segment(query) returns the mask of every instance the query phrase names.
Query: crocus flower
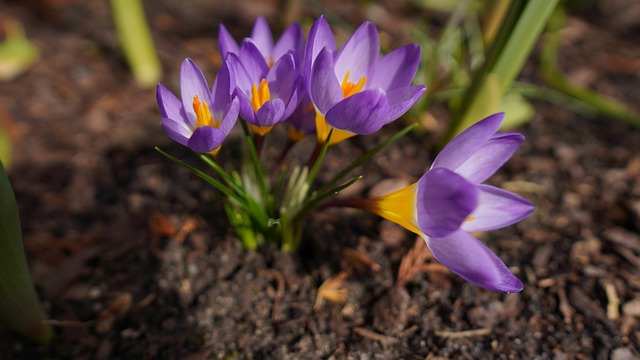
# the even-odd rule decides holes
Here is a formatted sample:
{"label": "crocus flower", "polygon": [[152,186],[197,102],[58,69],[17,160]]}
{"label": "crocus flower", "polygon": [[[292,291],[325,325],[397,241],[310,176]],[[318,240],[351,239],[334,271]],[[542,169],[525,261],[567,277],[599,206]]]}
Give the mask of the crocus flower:
{"label": "crocus flower", "polygon": [[312,103],[308,95],[305,92],[305,95],[300,103],[294,111],[288,121],[290,125],[289,132],[289,139],[294,142],[301,140],[308,135],[315,134],[316,130],[315,119],[316,113]]}
{"label": "crocus flower", "polygon": [[239,102],[237,98],[231,96],[231,92],[235,85],[235,81],[229,66],[224,63],[214,82],[212,89],[208,87],[205,77],[195,63],[190,59],[185,59],[181,65],[180,82],[181,101],[162,84],[158,83],[156,96],[158,105],[162,115],[161,123],[168,136],[177,142],[199,153],[217,152],[222,143],[236,122],[239,111]]}
{"label": "crocus flower", "polygon": [[501,113],[490,116],[467,129],[451,141],[436,158],[430,170],[415,183],[403,189],[370,201],[365,208],[401,225],[423,237],[435,258],[467,281],[490,290],[506,292],[520,292],[523,288],[523,284],[490,249],[469,233],[502,228],[520,221],[533,211],[533,205],[522,197],[502,189],[481,183],[489,177],[509,159],[525,139],[520,133],[496,133],[505,116]]}
{"label": "crocus flower", "polygon": [[[268,66],[272,66],[279,58],[293,50],[294,56],[297,64],[299,61],[298,57],[302,55],[303,46],[302,29],[300,24],[296,22],[287,27],[275,44],[271,30],[265,18],[260,15],[256,20],[249,39],[254,43],[262,55]],[[231,35],[224,25],[220,24],[218,38],[218,42],[222,58],[226,58],[227,53],[231,53],[240,54],[240,47]]]}
{"label": "crocus flower", "polygon": [[420,47],[413,43],[395,50],[380,58],[380,49],[378,32],[374,24],[365,21],[349,38],[340,51],[336,50],[335,41],[326,20],[321,16],[311,28],[305,49],[303,68],[308,80],[307,88],[311,99],[317,111],[316,122],[318,141],[324,142],[331,127],[335,128],[330,143],[335,143],[357,134],[363,135],[378,131],[381,127],[397,119],[416,103],[426,89],[424,85],[412,86],[410,84],[418,69],[420,58]]}
{"label": "crocus flower", "polygon": [[233,94],[238,97],[240,106],[240,116],[247,121],[254,132],[259,135],[264,135],[270,131],[273,126],[287,119],[293,112],[304,94],[304,79],[300,73],[292,52],[282,55],[271,68],[266,64],[261,53],[255,44],[249,40],[244,40],[240,48],[239,55],[231,52],[227,54],[227,60],[236,76],[236,88]]}

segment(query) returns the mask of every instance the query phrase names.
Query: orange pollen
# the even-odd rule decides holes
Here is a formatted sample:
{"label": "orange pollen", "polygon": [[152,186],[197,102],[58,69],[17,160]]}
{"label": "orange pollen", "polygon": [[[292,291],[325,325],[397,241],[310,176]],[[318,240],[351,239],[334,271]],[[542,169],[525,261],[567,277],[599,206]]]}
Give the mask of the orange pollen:
{"label": "orange pollen", "polygon": [[465,222],[468,222],[473,221],[477,218],[471,217],[467,217],[465,220]]}
{"label": "orange pollen", "polygon": [[206,101],[200,101],[197,95],[193,98],[193,108],[196,115],[197,123],[197,127],[206,126],[210,126],[218,128],[220,122],[212,118],[210,110]]}
{"label": "orange pollen", "polygon": [[343,79],[342,84],[342,90],[344,98],[346,98],[352,95],[361,91],[365,84],[367,79],[366,76],[359,79],[357,83],[353,83],[349,81],[349,76],[351,72],[347,71]]}
{"label": "orange pollen", "polygon": [[256,84],[252,84],[251,93],[251,104],[254,110],[254,111],[258,111],[263,105],[265,103],[270,100],[270,92],[269,88],[268,83],[265,79],[262,79],[258,87]]}

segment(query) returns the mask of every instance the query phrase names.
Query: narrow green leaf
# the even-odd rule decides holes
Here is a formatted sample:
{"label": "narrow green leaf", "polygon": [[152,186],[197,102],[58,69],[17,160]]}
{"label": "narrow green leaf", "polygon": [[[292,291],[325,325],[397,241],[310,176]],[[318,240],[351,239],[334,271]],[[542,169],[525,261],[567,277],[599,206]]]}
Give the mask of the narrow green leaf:
{"label": "narrow green leaf", "polygon": [[43,323],[46,317],[37,296],[28,268],[23,246],[17,205],[12,188],[2,163],[0,163],[0,321],[15,331],[40,342],[47,342],[52,339],[53,333],[51,327]]}
{"label": "narrow green leaf", "polygon": [[142,0],[110,0],[115,25],[122,48],[133,73],[139,85],[143,87],[150,87],[155,86],[160,79],[162,74],[161,65],[156,52],[147,21],[146,20]]}

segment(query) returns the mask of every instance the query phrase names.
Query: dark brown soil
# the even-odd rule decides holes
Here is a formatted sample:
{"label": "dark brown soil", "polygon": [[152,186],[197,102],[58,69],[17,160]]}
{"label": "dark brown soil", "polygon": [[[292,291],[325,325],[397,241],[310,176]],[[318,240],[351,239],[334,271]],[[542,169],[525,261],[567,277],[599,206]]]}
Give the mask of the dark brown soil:
{"label": "dark brown soil", "polygon": [[[56,339],[48,345],[37,345],[0,329],[0,359],[408,359],[469,358],[638,359],[640,340],[640,130],[606,118],[586,118],[554,105],[536,101],[536,117],[520,129],[528,138],[518,154],[490,181],[535,201],[537,212],[516,226],[482,235],[482,239],[526,282],[520,294],[495,294],[465,282],[439,265],[421,247],[412,254],[426,262],[422,272],[397,284],[400,261],[414,246],[416,238],[395,225],[358,211],[329,209],[311,215],[300,252],[290,256],[268,247],[256,252],[243,251],[223,215],[220,193],[153,151],[155,145],[195,165],[198,159],[162,133],[153,89],[141,89],[134,83],[120,54],[106,2],[70,0],[31,0],[0,3],[0,19],[17,18],[42,52],[42,59],[22,77],[0,84],[0,123],[9,125],[16,142],[10,175],[19,205],[25,243],[33,276],[56,330]],[[561,67],[576,81],[633,106],[640,103],[639,12],[630,20],[633,1],[600,1],[571,20],[561,54]],[[216,46],[217,24],[223,20],[237,37],[246,36],[257,12],[277,19],[277,2],[209,2],[193,0],[183,7],[172,1],[148,2],[148,9],[165,75],[162,82],[177,90],[179,63],[188,55],[211,75],[220,64]],[[382,5],[331,1],[305,3],[305,9],[292,6],[289,13],[313,19],[320,13],[336,15],[355,27],[364,19],[375,19],[388,43],[399,44],[411,41],[411,27],[421,14],[404,2]],[[365,194],[383,179],[414,180],[429,166],[435,146],[435,136],[413,134],[386,150],[360,171],[366,176],[349,194]],[[328,174],[400,127],[395,123],[374,136],[357,138],[333,148],[323,173]],[[315,304],[331,285],[319,286],[335,277],[347,291],[346,302]],[[529,81],[537,81],[534,55],[524,74]],[[225,152],[232,159],[240,140],[234,136]]]}

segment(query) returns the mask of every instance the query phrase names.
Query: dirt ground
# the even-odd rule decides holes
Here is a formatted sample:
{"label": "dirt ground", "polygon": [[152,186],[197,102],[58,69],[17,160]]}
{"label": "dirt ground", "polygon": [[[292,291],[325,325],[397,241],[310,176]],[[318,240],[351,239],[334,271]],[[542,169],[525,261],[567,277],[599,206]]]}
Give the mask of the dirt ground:
{"label": "dirt ground", "polygon": [[[56,331],[55,341],[39,346],[0,328],[0,359],[432,359],[443,358],[638,359],[640,353],[640,130],[607,118],[582,116],[558,106],[536,100],[534,120],[518,129],[528,137],[523,147],[490,182],[519,193],[536,203],[536,213],[515,226],[481,236],[526,284],[519,294],[495,294],[465,282],[430,258],[422,247],[413,254],[425,261],[424,271],[403,282],[396,281],[401,259],[413,249],[416,238],[390,222],[354,210],[328,209],[311,215],[300,252],[289,256],[269,247],[253,252],[243,250],[226,222],[220,194],[185,170],[173,165],[154,150],[155,145],[195,165],[199,160],[186,149],[168,139],[160,128],[154,89],[141,89],[135,84],[118,49],[107,3],[75,0],[0,1],[0,19],[19,19],[43,56],[24,76],[0,84],[0,122],[9,128],[15,141],[11,178],[18,202],[27,252],[33,276]],[[376,21],[385,40],[395,45],[411,42],[411,26],[430,17],[409,2],[294,2],[280,15],[277,2],[191,0],[187,2],[148,1],[148,10],[168,88],[177,89],[180,61],[191,56],[210,75],[221,64],[216,45],[217,25],[223,21],[238,38],[248,34],[254,16],[264,14],[272,20],[303,16],[306,26],[321,13],[338,16],[354,27],[366,18]],[[596,90],[640,110],[640,8],[631,1],[602,1],[578,12],[569,23],[561,51],[561,66],[572,81]],[[349,194],[364,195],[382,180],[415,180],[434,158],[435,134],[412,134],[383,152],[361,170],[365,178]],[[333,148],[321,176],[326,176],[402,126],[394,123],[374,136],[356,138]],[[343,304],[328,302],[314,307],[321,284],[343,273],[347,298]],[[535,72],[537,50],[522,74],[527,81],[540,82]],[[228,149],[236,152],[240,139],[232,134]]]}

